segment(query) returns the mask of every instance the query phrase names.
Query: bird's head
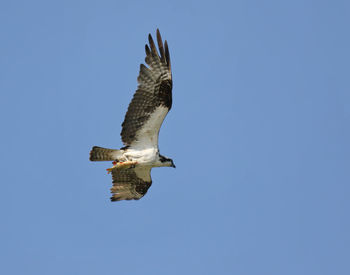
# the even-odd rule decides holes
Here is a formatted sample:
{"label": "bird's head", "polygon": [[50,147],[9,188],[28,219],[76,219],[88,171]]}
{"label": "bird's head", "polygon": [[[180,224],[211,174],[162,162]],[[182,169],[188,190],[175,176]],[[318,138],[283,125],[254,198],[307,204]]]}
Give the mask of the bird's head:
{"label": "bird's head", "polygon": [[176,167],[172,159],[168,158],[164,156],[160,155],[159,158],[160,161],[163,165],[164,166],[176,168]]}

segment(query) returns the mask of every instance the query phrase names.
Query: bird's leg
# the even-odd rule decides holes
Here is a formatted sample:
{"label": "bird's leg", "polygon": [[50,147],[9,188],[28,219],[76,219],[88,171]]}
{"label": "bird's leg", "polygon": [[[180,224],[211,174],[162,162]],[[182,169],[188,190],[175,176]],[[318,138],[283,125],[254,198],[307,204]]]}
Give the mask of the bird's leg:
{"label": "bird's leg", "polygon": [[[116,168],[117,164],[118,163],[122,163],[125,161],[119,161],[118,159],[112,162],[113,166],[114,167],[110,168],[107,169],[108,173],[110,173],[113,168]],[[123,156],[126,161],[130,161],[129,160],[126,155],[123,155]]]}
{"label": "bird's leg", "polygon": [[132,167],[133,167],[139,163],[136,161],[128,161],[130,160],[123,162],[119,162],[116,164],[116,168],[121,169],[126,169]]}
{"label": "bird's leg", "polygon": [[125,169],[134,167],[139,163],[136,161],[128,161],[130,160],[123,162],[118,162],[114,161],[113,163],[113,167],[106,169],[108,174],[112,172],[113,169]]}

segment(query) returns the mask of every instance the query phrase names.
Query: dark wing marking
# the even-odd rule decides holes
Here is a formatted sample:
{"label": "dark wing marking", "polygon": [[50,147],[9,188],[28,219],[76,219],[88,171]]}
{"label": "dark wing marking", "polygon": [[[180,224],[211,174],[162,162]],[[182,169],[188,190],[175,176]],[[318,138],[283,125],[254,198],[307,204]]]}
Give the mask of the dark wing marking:
{"label": "dark wing marking", "polygon": [[134,168],[124,169],[113,169],[112,172],[113,186],[111,189],[112,196],[110,201],[131,200],[137,200],[143,197],[146,193],[150,186],[151,186],[152,182],[150,174],[151,168],[139,167]]}
{"label": "dark wing marking", "polygon": [[[158,53],[151,35],[149,33],[149,46],[145,45],[146,56],[145,61],[149,66],[148,69],[145,65],[141,64],[138,79],[138,87],[128,108],[122,127],[121,135],[123,143],[127,146],[131,146],[133,142],[138,140],[138,131],[148,122],[152,125],[151,133],[148,129],[149,137],[151,138],[158,135],[160,127],[167,113],[171,109],[172,103],[172,81],[170,57],[167,41],[163,44],[159,30],[157,28],[157,40],[160,56]],[[152,114],[159,106],[165,107],[157,116],[151,118],[159,120],[155,123],[149,121]],[[157,137],[152,139],[158,141]]]}

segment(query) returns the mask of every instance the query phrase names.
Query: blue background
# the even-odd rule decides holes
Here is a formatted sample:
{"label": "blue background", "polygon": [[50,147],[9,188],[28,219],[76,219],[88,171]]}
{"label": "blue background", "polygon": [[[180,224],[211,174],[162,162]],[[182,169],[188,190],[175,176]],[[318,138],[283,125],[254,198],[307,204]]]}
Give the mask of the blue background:
{"label": "blue background", "polygon": [[[0,5],[0,47],[1,185],[0,274],[299,274],[350,274],[350,223],[349,219],[350,171],[350,58],[349,17],[350,5],[348,1],[186,1],[2,1]],[[119,135],[126,110],[135,88],[139,65],[144,59],[144,45],[150,32],[154,35],[157,27],[169,42],[174,79],[173,108],[167,117],[160,133],[160,152],[174,159],[177,169],[164,168],[152,170],[153,185],[146,196],[139,201],[113,203],[109,202],[111,179],[105,170],[111,163],[92,163],[88,161],[89,150],[94,145],[117,148],[122,146]]]}

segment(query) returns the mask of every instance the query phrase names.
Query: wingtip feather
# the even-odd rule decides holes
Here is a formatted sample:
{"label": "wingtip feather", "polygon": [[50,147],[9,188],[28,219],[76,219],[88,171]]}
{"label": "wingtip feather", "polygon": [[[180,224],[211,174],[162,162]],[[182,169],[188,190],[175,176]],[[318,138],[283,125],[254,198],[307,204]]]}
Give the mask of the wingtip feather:
{"label": "wingtip feather", "polygon": [[156,56],[158,56],[157,50],[153,39],[150,33],[148,37],[150,48],[151,48],[151,52]]}
{"label": "wingtip feather", "polygon": [[166,39],[164,43],[165,51],[165,57],[168,67],[169,71],[171,71],[171,63],[169,51],[167,40]]}
{"label": "wingtip feather", "polygon": [[150,50],[148,45],[146,44],[145,43],[145,48],[146,56],[150,54]]}
{"label": "wingtip feather", "polygon": [[164,49],[161,35],[159,31],[159,29],[157,29],[157,41],[160,54],[162,62],[165,62],[166,61],[165,57],[165,53]]}

